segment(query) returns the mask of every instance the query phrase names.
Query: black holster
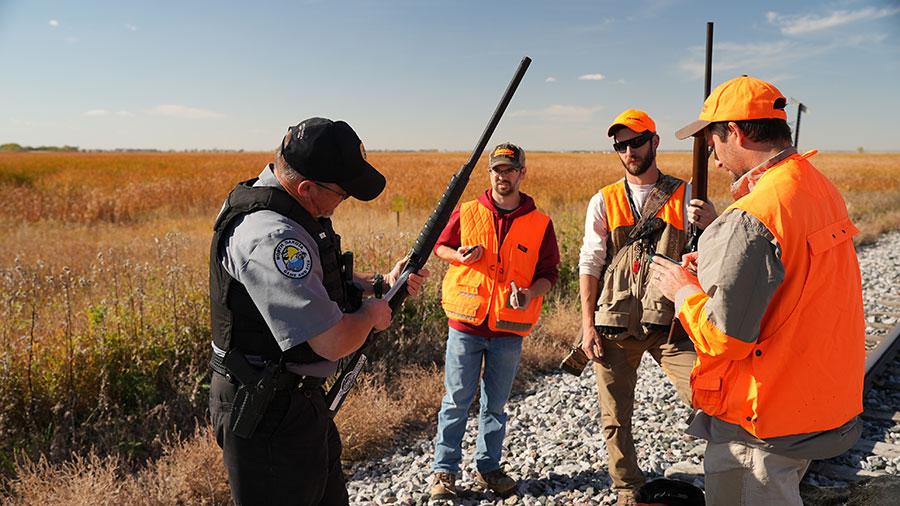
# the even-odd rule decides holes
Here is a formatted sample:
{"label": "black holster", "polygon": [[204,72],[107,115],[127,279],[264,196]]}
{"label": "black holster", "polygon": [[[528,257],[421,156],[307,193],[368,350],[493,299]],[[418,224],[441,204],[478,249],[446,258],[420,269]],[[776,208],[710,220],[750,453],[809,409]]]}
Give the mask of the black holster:
{"label": "black holster", "polygon": [[239,385],[235,394],[230,419],[230,429],[236,435],[243,438],[251,438],[267,407],[274,396],[279,377],[282,372],[279,363],[270,360],[262,367],[253,366],[242,353],[231,349],[225,356],[224,364],[228,374],[237,381]]}

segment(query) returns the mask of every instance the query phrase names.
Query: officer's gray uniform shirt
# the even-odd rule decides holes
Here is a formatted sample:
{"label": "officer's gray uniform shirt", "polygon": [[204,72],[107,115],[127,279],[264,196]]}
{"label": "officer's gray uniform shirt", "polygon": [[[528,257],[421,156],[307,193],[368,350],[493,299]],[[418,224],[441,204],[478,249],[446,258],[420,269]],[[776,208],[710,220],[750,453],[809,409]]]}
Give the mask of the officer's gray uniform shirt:
{"label": "officer's gray uniform shirt", "polygon": [[[258,210],[235,219],[231,234],[226,237],[221,260],[225,271],[244,286],[283,351],[309,340],[336,325],[343,318],[339,306],[329,298],[323,283],[323,273],[316,243],[308,232],[295,222],[273,211]],[[253,187],[272,187],[283,188],[275,177],[270,164],[260,175]]]}

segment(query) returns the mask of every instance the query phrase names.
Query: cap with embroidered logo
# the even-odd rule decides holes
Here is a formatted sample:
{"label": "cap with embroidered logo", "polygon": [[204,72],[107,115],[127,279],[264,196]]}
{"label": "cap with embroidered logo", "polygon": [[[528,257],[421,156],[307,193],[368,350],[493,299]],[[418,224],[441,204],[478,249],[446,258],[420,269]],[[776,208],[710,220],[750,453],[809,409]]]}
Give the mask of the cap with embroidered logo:
{"label": "cap with embroidered logo", "polygon": [[655,132],[656,128],[655,123],[646,112],[634,109],[628,109],[617,116],[612,124],[608,129],[608,136],[612,137],[619,128],[616,127],[626,127],[638,133],[646,131]]}
{"label": "cap with embroidered logo", "polygon": [[488,170],[500,165],[508,165],[512,167],[520,169],[525,167],[525,152],[518,146],[508,142],[499,145],[492,150],[490,156]]}
{"label": "cap with embroidered logo", "polygon": [[719,85],[709,96],[704,103],[699,119],[678,130],[674,135],[679,139],[684,139],[698,134],[711,123],[726,121],[740,121],[760,119],[779,119],[786,120],[787,116],[784,109],[787,103],[786,99],[773,84],[744,75]]}
{"label": "cap with embroidered logo", "polygon": [[384,189],[386,182],[384,176],[368,163],[364,145],[352,128],[345,121],[333,121],[325,118],[315,117],[303,121],[289,128],[289,133],[282,142],[281,151],[286,162],[295,170],[308,179],[320,182],[336,183],[348,193],[359,200],[368,201],[377,197]]}

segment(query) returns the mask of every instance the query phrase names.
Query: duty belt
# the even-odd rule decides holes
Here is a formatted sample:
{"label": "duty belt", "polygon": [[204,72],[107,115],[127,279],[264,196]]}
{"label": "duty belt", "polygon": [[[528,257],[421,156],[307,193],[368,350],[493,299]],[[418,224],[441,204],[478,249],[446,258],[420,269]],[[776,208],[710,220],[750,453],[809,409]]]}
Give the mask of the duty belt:
{"label": "duty belt", "polygon": [[[325,378],[310,376],[301,376],[287,370],[281,369],[275,382],[275,391],[282,391],[291,390],[299,387],[302,391],[312,391],[321,387],[325,383]],[[221,375],[230,383],[235,385],[239,385],[239,381],[231,374],[227,370],[224,363],[224,358],[213,352],[211,355],[210,366],[213,371]]]}

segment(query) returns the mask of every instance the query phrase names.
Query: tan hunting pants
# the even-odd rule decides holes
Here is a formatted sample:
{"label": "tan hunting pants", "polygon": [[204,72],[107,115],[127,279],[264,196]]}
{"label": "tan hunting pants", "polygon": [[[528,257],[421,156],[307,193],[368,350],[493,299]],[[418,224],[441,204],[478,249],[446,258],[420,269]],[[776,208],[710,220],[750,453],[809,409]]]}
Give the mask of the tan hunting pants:
{"label": "tan hunting pants", "polygon": [[706,504],[710,506],[728,506],[732,505],[751,506],[803,506],[799,491],[799,485],[811,461],[804,459],[779,455],[754,447],[737,442],[719,443],[709,442],[704,457]]}
{"label": "tan hunting pants", "polygon": [[637,379],[637,369],[645,352],[649,352],[674,384],[681,399],[686,405],[691,406],[690,374],[696,355],[692,342],[687,338],[669,345],[666,332],[653,332],[644,341],[630,337],[617,341],[603,339],[605,366],[594,363],[598,386],[603,428],[609,459],[609,473],[615,490],[631,495],[646,482],[638,465],[632,432],[632,417],[634,409],[634,392]]}

